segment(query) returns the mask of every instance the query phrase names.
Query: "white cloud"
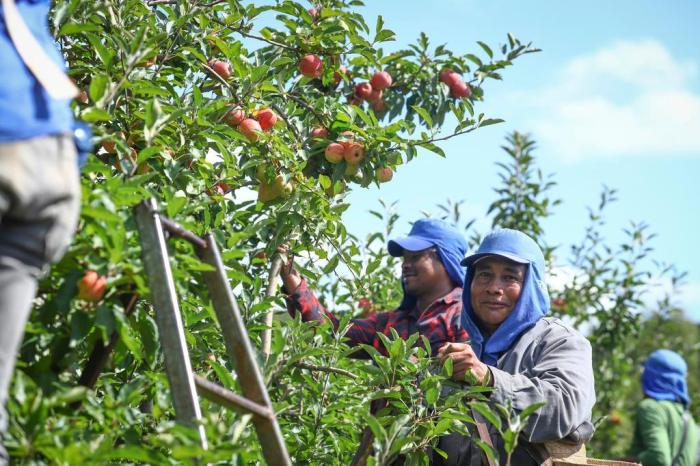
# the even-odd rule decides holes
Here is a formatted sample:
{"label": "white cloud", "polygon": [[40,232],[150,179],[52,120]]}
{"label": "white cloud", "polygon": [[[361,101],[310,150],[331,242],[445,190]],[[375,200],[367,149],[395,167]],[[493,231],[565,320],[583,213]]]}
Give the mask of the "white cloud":
{"label": "white cloud", "polygon": [[530,92],[526,102],[534,111],[529,123],[535,135],[551,154],[569,160],[591,157],[614,156],[671,155],[700,156],[700,94],[690,89],[698,74],[698,63],[690,61],[679,61],[661,44],[653,39],[634,42],[619,42],[592,54],[573,58],[557,77],[538,91]]}

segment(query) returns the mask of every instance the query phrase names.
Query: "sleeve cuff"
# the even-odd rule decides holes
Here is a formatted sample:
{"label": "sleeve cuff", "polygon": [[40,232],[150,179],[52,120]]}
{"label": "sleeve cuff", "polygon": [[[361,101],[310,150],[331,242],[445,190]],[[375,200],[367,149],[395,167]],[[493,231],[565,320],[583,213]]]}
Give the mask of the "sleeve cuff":
{"label": "sleeve cuff", "polygon": [[506,372],[493,366],[488,366],[491,372],[493,379],[493,390],[490,399],[497,403],[505,405],[507,401],[513,399],[512,375]]}

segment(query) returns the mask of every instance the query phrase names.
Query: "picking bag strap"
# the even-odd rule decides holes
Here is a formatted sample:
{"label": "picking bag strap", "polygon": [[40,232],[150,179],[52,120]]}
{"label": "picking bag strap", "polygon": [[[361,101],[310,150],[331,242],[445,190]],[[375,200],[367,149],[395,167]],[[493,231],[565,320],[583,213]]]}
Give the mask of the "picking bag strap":
{"label": "picking bag strap", "polygon": [[[471,409],[472,416],[475,422],[477,430],[478,435],[481,440],[493,449],[494,447],[492,440],[488,431],[485,419],[475,410]],[[490,456],[485,454],[488,466],[497,466],[497,463]]]}
{"label": "picking bag strap", "polygon": [[686,441],[689,423],[690,416],[688,411],[684,409],[683,416],[684,426],[680,444],[677,452],[672,461],[672,466],[678,466],[678,462],[683,451],[684,446]]}
{"label": "picking bag strap", "polygon": [[52,60],[34,36],[20,14],[14,0],[0,0],[4,13],[4,17],[8,34],[23,62],[51,97],[58,100],[74,98],[78,93],[78,89],[58,64]]}

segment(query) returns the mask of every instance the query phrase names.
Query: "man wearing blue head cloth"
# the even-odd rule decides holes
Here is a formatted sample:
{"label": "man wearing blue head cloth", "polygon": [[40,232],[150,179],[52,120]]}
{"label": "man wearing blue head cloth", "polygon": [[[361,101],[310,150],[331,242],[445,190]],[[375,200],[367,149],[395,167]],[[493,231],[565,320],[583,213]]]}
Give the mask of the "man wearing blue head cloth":
{"label": "man wearing blue head cloth", "polygon": [[[402,257],[402,282],[404,296],[397,310],[373,314],[366,318],[354,319],[346,336],[350,345],[368,344],[387,354],[377,334],[390,335],[393,327],[403,339],[417,332],[429,339],[433,355],[437,354],[439,348],[447,342],[461,342],[469,339],[461,323],[463,268],[459,265],[467,250],[466,241],[456,229],[441,220],[433,219],[421,219],[415,222],[408,236],[389,241],[388,250],[393,257]],[[282,268],[281,275],[287,298],[288,312],[293,316],[299,311],[303,320],[322,322],[329,318],[337,329],[338,319],[323,307],[306,283],[294,268],[291,256],[288,264]],[[353,357],[368,357],[364,351],[353,352]]]}
{"label": "man wearing blue head cloth", "polygon": [[698,434],[696,425],[688,411],[690,400],[688,394],[687,379],[687,364],[679,354],[666,349],[660,349],[653,352],[646,361],[641,379],[642,388],[646,397],[639,405],[637,410],[635,431],[631,449],[632,456],[645,466],[690,466],[696,464]]}
{"label": "man wearing blue head cloth", "polygon": [[[448,357],[453,361],[453,379],[463,382],[468,371],[479,383],[493,387],[489,401],[506,406],[510,403],[516,413],[540,401],[546,404],[529,417],[510,462],[515,465],[544,465],[549,457],[546,443],[563,441],[576,447],[589,440],[592,435],[591,413],[595,400],[591,347],[587,339],[557,319],[545,317],[550,305],[545,279],[545,261],[541,249],[530,237],[516,230],[499,229],[486,236],[475,254],[467,257],[462,264],[467,266],[463,297],[463,324],[470,336],[470,343],[449,343],[439,350],[443,363]],[[447,459],[437,458],[434,464],[460,465],[481,464],[481,451],[471,438],[452,433],[441,439],[438,446],[449,455]],[[502,440],[493,426],[488,426],[490,437],[504,465],[506,458]]]}

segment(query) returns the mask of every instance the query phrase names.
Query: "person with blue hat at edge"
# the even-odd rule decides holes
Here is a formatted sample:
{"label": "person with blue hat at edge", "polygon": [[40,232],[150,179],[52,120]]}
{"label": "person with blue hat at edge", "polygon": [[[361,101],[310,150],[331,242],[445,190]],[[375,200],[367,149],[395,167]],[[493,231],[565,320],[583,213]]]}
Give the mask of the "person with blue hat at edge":
{"label": "person with blue hat at edge", "polygon": [[[592,437],[591,413],[595,400],[591,345],[586,338],[557,319],[545,317],[549,310],[550,302],[545,280],[545,260],[541,249],[533,239],[518,230],[498,229],[486,236],[475,253],[461,261],[467,267],[463,296],[463,325],[470,336],[470,343],[448,343],[439,350],[441,361],[451,358],[453,365],[453,380],[464,382],[469,378],[492,388],[489,397],[490,402],[506,406],[510,403],[516,414],[538,402],[546,403],[529,417],[511,459],[511,464],[521,466],[546,464],[549,458],[547,442],[566,442],[577,448]],[[455,432],[440,439],[437,446],[448,455],[447,460],[433,452],[433,465],[482,465],[482,452],[472,439]],[[501,464],[505,464],[506,458],[502,440],[494,426],[488,424],[489,436],[499,454]]]}
{"label": "person with blue hat at edge", "polygon": [[[453,227],[441,220],[427,218],[416,221],[407,237],[388,241],[388,253],[395,257],[403,257],[402,272],[403,299],[397,310],[372,314],[366,318],[352,319],[352,324],[346,335],[348,344],[352,346],[363,344],[371,345],[386,355],[385,349],[376,334],[390,335],[393,327],[403,339],[417,332],[429,339],[433,355],[437,354],[438,349],[445,343],[466,341],[468,337],[461,323],[463,270],[460,264],[467,250],[467,244],[462,235]],[[338,320],[332,313],[326,310],[293,266],[293,259],[291,256],[280,272],[286,296],[288,311],[292,316],[299,312],[303,321],[323,322],[329,318],[337,329]],[[351,355],[360,358],[368,357],[365,351],[358,350]]]}
{"label": "person with blue hat at edge", "polygon": [[[70,103],[78,90],[64,72],[64,63],[48,30],[49,0],[0,0],[0,68],[4,72],[0,84],[0,438],[7,429],[7,417],[4,407],[18,349],[37,288],[37,280],[46,270],[49,264],[60,258],[70,242],[78,220],[80,188],[77,147],[73,137],[82,138],[89,144],[88,128],[80,127],[80,135],[74,133],[74,121]],[[10,458],[0,442],[0,466],[6,465]]]}
{"label": "person with blue hat at edge", "polygon": [[635,430],[630,452],[632,457],[646,466],[688,466],[695,465],[698,445],[698,429],[688,410],[690,402],[687,384],[687,363],[678,353],[665,349],[659,349],[650,354],[644,366],[641,381],[642,388],[646,398],[641,401],[637,408]]}

